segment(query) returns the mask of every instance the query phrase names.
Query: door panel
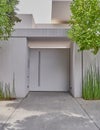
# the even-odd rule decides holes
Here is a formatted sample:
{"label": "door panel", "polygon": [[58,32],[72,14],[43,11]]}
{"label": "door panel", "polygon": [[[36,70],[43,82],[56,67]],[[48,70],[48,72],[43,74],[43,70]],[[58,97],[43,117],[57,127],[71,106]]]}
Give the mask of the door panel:
{"label": "door panel", "polygon": [[30,73],[29,71],[30,75],[30,77],[29,75],[30,79],[29,84],[30,90],[37,89],[38,83],[38,51],[36,50],[32,51],[34,50],[30,50]]}
{"label": "door panel", "polygon": [[31,50],[30,65],[30,90],[33,91],[68,91],[69,85],[69,50],[67,49],[46,49],[34,50],[35,49]]}

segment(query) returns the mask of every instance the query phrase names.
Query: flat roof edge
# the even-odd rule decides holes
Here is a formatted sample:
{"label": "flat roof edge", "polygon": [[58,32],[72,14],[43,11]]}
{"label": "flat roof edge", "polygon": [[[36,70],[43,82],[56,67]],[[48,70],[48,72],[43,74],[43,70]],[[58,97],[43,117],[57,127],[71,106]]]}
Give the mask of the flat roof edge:
{"label": "flat roof edge", "polygon": [[48,29],[47,28],[45,29],[42,28],[42,29],[37,28],[39,29],[15,29],[15,31],[13,32],[11,37],[27,37],[25,38],[32,37],[67,37],[67,33],[69,29],[63,28],[58,28],[54,29],[56,28]]}

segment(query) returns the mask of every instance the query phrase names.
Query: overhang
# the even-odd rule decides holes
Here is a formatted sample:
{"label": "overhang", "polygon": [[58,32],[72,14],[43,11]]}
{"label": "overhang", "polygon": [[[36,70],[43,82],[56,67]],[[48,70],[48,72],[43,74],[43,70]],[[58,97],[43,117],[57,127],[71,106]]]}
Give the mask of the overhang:
{"label": "overhang", "polygon": [[17,38],[27,38],[28,43],[28,47],[31,48],[70,48],[70,41],[67,36],[67,33],[70,28],[68,25],[35,25],[35,27],[30,29],[15,29],[15,30],[12,35],[12,37]]}
{"label": "overhang", "polygon": [[53,48],[57,49],[61,49],[62,47],[62,49],[66,48],[70,48],[70,40],[69,40],[66,38],[28,38],[28,47],[31,48],[37,48],[40,49],[45,48],[49,49],[47,48],[51,49],[49,48],[53,49]]}
{"label": "overhang", "polygon": [[67,33],[70,28],[67,24],[67,26],[63,25],[41,25],[43,26],[39,25],[37,27],[37,24],[34,28],[28,29],[14,29],[16,30],[12,33],[12,37],[20,37],[33,38],[38,37],[43,38],[47,38],[45,37],[49,38],[51,37],[60,38],[58,37],[62,38],[66,38],[67,37]]}

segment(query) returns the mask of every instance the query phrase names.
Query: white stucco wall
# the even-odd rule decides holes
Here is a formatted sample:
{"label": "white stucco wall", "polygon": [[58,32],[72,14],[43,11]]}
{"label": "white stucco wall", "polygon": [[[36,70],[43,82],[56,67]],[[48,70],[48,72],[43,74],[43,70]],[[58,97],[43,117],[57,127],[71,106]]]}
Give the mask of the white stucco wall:
{"label": "white stucco wall", "polygon": [[20,11],[16,11],[20,14],[33,14],[34,19],[35,21],[35,23],[50,23],[51,21],[51,14],[52,4],[52,0],[20,0],[19,5],[17,6],[19,10]]}
{"label": "white stucco wall", "polygon": [[78,48],[76,44],[74,43],[71,44],[70,55],[70,90],[73,96],[76,97],[81,97],[82,95],[82,57],[81,52],[78,52]]}
{"label": "white stucco wall", "polygon": [[1,42],[4,44],[0,44],[1,48],[0,49],[0,81],[3,81],[5,83],[10,83],[11,87],[12,85],[13,77],[13,73],[15,73],[15,88],[17,97],[22,97],[26,96],[27,92],[28,92],[27,87],[27,63],[28,57],[27,53],[28,55],[27,46],[27,42],[26,38],[12,38],[7,42]]}

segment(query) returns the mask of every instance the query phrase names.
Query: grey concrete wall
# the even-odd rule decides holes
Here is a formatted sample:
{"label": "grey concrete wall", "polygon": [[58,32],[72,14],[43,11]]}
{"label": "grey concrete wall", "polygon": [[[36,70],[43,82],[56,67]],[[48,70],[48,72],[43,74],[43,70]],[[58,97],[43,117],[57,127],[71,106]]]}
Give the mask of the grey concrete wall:
{"label": "grey concrete wall", "polygon": [[17,15],[21,20],[21,22],[16,23],[14,27],[15,29],[18,28],[16,29],[20,28],[20,29],[24,28],[28,29],[34,27],[35,25],[34,21],[33,16],[32,14],[19,14]]}
{"label": "grey concrete wall", "polygon": [[30,65],[30,61],[29,57],[30,59],[30,54],[28,46],[28,42],[27,40],[26,51],[26,64],[25,62],[26,68],[25,66],[26,70],[26,93],[30,92],[29,91],[29,82],[30,78],[29,80],[30,76],[29,71]]}
{"label": "grey concrete wall", "polygon": [[91,64],[92,65],[100,66],[100,53],[99,51],[97,55],[95,55],[90,51],[84,51],[83,54],[83,77],[85,73],[89,68]]}
{"label": "grey concrete wall", "polygon": [[78,52],[78,48],[76,44],[74,43],[71,44],[70,55],[70,90],[73,96],[76,97],[81,97],[82,93],[82,56],[81,52]]}
{"label": "grey concrete wall", "polygon": [[65,21],[70,19],[71,12],[70,9],[70,3],[72,2],[68,1],[53,1],[52,4],[52,19],[61,21]]}
{"label": "grey concrete wall", "polygon": [[5,42],[1,42],[0,47],[1,47],[0,50],[0,81],[3,81],[5,83],[10,83],[12,87],[13,76],[13,73],[15,73],[15,88],[17,97],[24,97],[27,93],[28,92],[27,87],[27,65],[28,55],[27,42],[26,38],[10,38],[12,39],[8,39],[10,40]]}
{"label": "grey concrete wall", "polygon": [[[73,96],[76,97],[81,97],[82,95],[82,78],[84,78],[85,72],[89,69],[90,65],[95,65],[100,67],[100,52],[96,55],[95,56],[92,52],[88,51],[84,51],[83,54],[83,62],[82,60],[82,52],[79,52],[77,51],[78,49],[77,45],[72,43],[71,45],[70,54],[70,90]],[[82,64],[83,63],[83,66]]]}
{"label": "grey concrete wall", "polygon": [[60,27],[54,28],[47,28],[43,27],[45,28],[41,28],[27,29],[14,29],[16,30],[12,33],[12,37],[23,37],[36,38],[40,38],[38,37],[42,38],[46,38],[44,37],[49,38],[66,38],[68,30],[66,27],[66,29],[64,28],[58,28]]}

